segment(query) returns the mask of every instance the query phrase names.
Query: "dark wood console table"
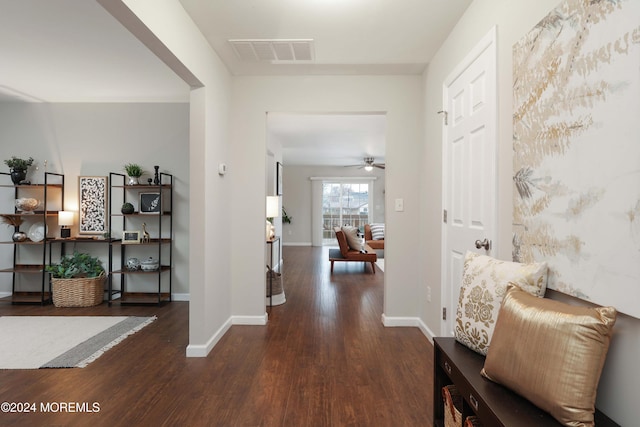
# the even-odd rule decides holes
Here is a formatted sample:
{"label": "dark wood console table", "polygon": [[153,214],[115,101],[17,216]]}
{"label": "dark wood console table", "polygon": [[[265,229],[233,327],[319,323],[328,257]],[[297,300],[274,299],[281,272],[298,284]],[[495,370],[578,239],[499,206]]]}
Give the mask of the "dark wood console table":
{"label": "dark wood console table", "polygon": [[[548,413],[538,408],[527,400],[506,388],[490,381],[481,376],[480,372],[484,364],[484,357],[459,343],[452,337],[436,337],[434,341],[434,410],[433,423],[434,427],[440,427],[444,425],[444,409],[441,389],[446,385],[455,384],[458,390],[463,397],[463,421],[467,416],[474,415],[478,416],[484,427],[500,426],[515,427],[535,427],[552,426],[556,427],[561,425]],[[600,411],[596,411],[595,418],[595,423],[597,427],[619,426]]]}

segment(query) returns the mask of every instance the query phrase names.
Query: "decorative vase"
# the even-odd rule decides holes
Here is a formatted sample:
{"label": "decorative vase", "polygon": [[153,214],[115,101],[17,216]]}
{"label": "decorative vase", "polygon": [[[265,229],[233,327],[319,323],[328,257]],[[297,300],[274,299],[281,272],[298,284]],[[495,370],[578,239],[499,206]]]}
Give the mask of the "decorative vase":
{"label": "decorative vase", "polygon": [[127,262],[126,266],[128,270],[134,271],[139,269],[140,267],[140,262],[138,258],[132,257],[128,259]]}
{"label": "decorative vase", "polygon": [[11,169],[11,173],[10,173],[12,181],[15,185],[18,185],[22,180],[23,182],[26,178],[26,173],[27,171],[23,169]]}
{"label": "decorative vase", "polygon": [[129,176],[128,179],[128,185],[139,185],[139,177],[135,177]]}
{"label": "decorative vase", "polygon": [[13,233],[12,238],[14,242],[23,242],[27,240],[27,235],[26,233],[21,231],[16,231],[18,232]]}
{"label": "decorative vase", "polygon": [[155,172],[154,179],[154,183],[155,185],[159,185],[160,184],[159,173],[159,166],[154,166]]}
{"label": "decorative vase", "polygon": [[153,258],[154,257],[150,257],[146,260],[141,262],[140,267],[142,271],[156,271],[160,268],[158,260]]}

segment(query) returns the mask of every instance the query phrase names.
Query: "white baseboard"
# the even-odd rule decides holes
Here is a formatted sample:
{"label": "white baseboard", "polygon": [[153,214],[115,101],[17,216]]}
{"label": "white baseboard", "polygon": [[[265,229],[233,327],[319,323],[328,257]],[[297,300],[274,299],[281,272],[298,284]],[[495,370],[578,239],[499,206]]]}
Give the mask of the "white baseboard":
{"label": "white baseboard", "polygon": [[213,335],[204,345],[197,345],[189,344],[186,349],[186,357],[206,357],[213,348],[226,332],[228,331],[232,324],[232,318],[229,318]]}
{"label": "white baseboard", "polygon": [[198,345],[188,344],[186,351],[186,357],[206,357],[218,342],[230,328],[233,325],[266,325],[267,321],[267,315],[266,313],[262,316],[231,316],[213,335],[204,345]]}
{"label": "white baseboard", "polygon": [[258,325],[262,326],[267,324],[268,317],[266,313],[264,315],[258,316],[232,316],[231,319],[233,325]]}
{"label": "white baseboard", "polygon": [[421,331],[429,341],[433,344],[433,339],[436,335],[430,330],[424,322],[420,318],[419,323],[419,327]]}
{"label": "white baseboard", "polygon": [[418,327],[421,331],[430,342],[433,343],[433,338],[435,335],[433,333],[420,318],[416,317],[394,317],[386,316],[384,313],[382,316],[382,322],[385,327]]}
{"label": "white baseboard", "polygon": [[419,327],[419,318],[415,317],[392,317],[382,314],[382,322],[385,327]]}

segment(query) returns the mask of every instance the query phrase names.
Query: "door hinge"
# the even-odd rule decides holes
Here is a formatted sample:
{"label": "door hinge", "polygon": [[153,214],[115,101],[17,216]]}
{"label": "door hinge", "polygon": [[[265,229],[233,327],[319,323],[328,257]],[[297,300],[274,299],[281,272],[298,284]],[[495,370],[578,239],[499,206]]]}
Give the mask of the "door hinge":
{"label": "door hinge", "polygon": [[447,310],[445,306],[442,310],[442,320],[446,320],[447,318]]}
{"label": "door hinge", "polygon": [[446,223],[447,223],[447,211],[445,208],[443,211],[443,222]]}

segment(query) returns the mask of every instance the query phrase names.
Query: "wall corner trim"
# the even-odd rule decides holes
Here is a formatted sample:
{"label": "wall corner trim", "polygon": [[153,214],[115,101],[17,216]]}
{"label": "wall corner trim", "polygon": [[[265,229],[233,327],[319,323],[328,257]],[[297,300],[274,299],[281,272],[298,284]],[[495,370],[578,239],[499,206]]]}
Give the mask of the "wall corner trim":
{"label": "wall corner trim", "polygon": [[233,325],[232,318],[229,318],[209,339],[205,344],[189,344],[186,349],[186,357],[206,357],[213,348],[230,328]]}

